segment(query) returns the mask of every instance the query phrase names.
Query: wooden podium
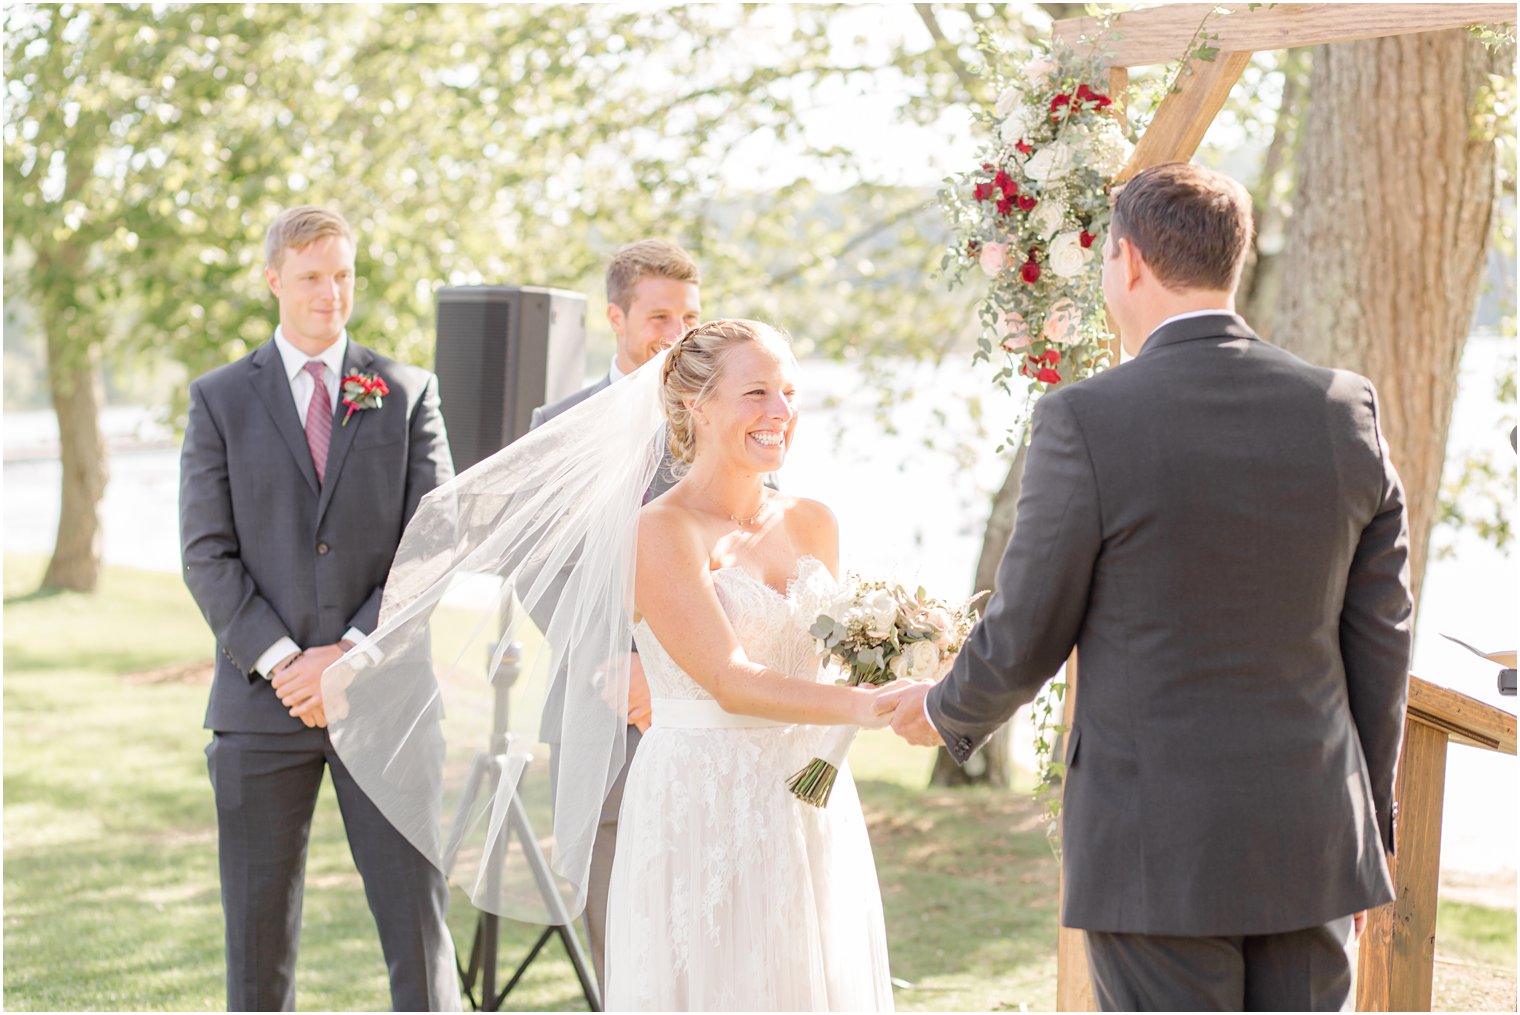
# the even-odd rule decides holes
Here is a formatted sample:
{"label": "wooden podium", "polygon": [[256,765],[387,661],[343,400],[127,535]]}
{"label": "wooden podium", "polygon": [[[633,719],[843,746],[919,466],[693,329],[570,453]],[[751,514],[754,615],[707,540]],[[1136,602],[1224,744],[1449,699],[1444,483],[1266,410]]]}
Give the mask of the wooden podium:
{"label": "wooden podium", "polygon": [[[1436,914],[1447,745],[1458,744],[1516,755],[1516,717],[1498,708],[1411,676],[1404,739],[1395,792],[1399,812],[1395,859],[1391,864],[1397,900],[1370,913],[1360,945],[1356,985],[1357,1011],[1430,1011],[1436,932]],[[1061,927],[1059,934],[1057,1009],[1063,1011],[1095,1011],[1081,931]],[[1076,706],[1076,657],[1068,665],[1068,702]]]}

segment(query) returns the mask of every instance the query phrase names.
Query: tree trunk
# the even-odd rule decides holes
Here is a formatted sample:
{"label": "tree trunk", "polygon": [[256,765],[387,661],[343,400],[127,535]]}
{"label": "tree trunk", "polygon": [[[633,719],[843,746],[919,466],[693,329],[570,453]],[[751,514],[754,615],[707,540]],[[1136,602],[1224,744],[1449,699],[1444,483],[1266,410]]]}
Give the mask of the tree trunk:
{"label": "tree trunk", "polygon": [[1276,315],[1281,304],[1284,263],[1283,236],[1286,198],[1279,196],[1279,178],[1291,174],[1293,157],[1299,138],[1302,106],[1306,97],[1307,62],[1313,50],[1293,50],[1284,61],[1282,95],[1275,119],[1272,138],[1263,161],[1260,181],[1253,196],[1254,243],[1237,292],[1237,308],[1258,334],[1271,341],[1274,332]]}
{"label": "tree trunk", "polygon": [[1381,423],[1405,487],[1411,525],[1411,575],[1417,601],[1437,502],[1458,371],[1484,269],[1495,196],[1495,149],[1491,141],[1471,136],[1475,98],[1490,72],[1505,73],[1514,47],[1492,53],[1466,31],[1456,30],[1329,45],[1315,49],[1294,214],[1288,237],[1280,309],[1273,339],[1312,362],[1354,370],[1371,378],[1379,393]]}
{"label": "tree trunk", "polygon": [[42,588],[94,592],[99,578],[101,559],[100,505],[108,476],[104,437],[100,422],[103,394],[96,344],[70,343],[64,336],[68,325],[54,311],[43,324],[47,331],[48,372],[52,399],[58,422],[62,473],[60,514],[54,553],[42,582]]}
{"label": "tree trunk", "polygon": [[[994,498],[976,571],[975,591],[994,590],[997,570],[1014,528],[1028,444],[1020,442],[1004,483]],[[1011,786],[1013,762],[1010,725],[1004,725],[963,769],[945,748],[938,749],[929,785],[945,787],[984,784],[1006,787]]]}

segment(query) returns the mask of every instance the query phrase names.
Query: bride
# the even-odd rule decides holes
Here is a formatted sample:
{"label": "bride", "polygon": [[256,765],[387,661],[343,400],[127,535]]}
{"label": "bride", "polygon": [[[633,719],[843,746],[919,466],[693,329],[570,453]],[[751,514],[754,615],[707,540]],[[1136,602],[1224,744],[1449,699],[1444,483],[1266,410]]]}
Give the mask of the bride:
{"label": "bride", "polygon": [[780,333],[759,322],[726,319],[692,329],[666,354],[662,392],[672,454],[687,469],[678,484],[640,512],[635,577],[636,639],[651,690],[653,721],[628,772],[610,890],[607,940],[608,1010],[887,1010],[892,1004],[880,894],[860,806],[847,769],[842,770],[828,808],[806,806],[786,790],[785,780],[817,753],[823,724],[879,726],[874,691],[819,682],[819,660],[808,629],[833,586],[838,566],[838,529],[829,509],[816,502],[769,492],[761,477],[781,467],[796,426],[795,360]]}
{"label": "bride", "polygon": [[[698,326],[656,359],[426,495],[406,528],[386,585],[377,630],[325,672],[321,687],[332,743],[343,764],[386,818],[483,911],[547,926],[567,925],[585,904],[600,813],[625,761],[630,644],[636,643],[653,698],[652,721],[626,777],[605,936],[608,1009],[888,1010],[892,1005],[882,907],[863,816],[848,769],[842,767],[827,808],[813,808],[789,794],[785,780],[817,755],[828,725],[882,726],[890,719],[876,692],[824,680],[809,628],[835,589],[839,538],[832,514],[817,502],[767,492],[761,476],[781,467],[795,430],[795,361],[782,334],[758,321],[724,320]],[[685,475],[664,496],[645,505],[645,491],[669,452]],[[495,621],[461,628],[461,595]],[[560,745],[555,763],[546,764],[532,746],[543,739]],[[486,684],[472,664],[487,658]],[[533,830],[548,815],[552,835]]]}

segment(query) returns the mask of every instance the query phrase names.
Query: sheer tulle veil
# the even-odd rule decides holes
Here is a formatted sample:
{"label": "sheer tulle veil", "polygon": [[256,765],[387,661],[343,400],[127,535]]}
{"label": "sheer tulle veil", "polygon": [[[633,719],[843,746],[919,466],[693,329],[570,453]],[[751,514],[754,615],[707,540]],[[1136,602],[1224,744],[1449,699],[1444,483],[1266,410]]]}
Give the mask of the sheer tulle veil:
{"label": "sheer tulle veil", "polygon": [[[554,923],[583,909],[593,841],[602,804],[624,761],[637,511],[664,454],[664,422],[660,392],[667,352],[425,496],[406,529],[386,585],[377,630],[325,672],[322,686],[332,741],[342,762],[388,819],[483,910],[534,923]],[[532,828],[548,867],[537,867],[535,851],[523,848],[522,817]],[[551,771],[549,743],[558,744],[557,772]]]}

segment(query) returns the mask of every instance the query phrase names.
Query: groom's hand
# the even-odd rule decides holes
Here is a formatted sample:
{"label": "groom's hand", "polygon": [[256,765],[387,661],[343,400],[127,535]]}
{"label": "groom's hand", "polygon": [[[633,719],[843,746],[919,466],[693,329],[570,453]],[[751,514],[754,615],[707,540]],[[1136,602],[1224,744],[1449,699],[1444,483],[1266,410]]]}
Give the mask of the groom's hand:
{"label": "groom's hand", "polygon": [[934,683],[926,681],[903,682],[902,688],[890,688],[880,697],[885,698],[890,696],[895,705],[891,726],[896,733],[913,745],[928,747],[943,746],[943,740],[937,729],[929,722],[923,701]]}
{"label": "groom's hand", "polygon": [[326,719],[321,697],[321,677],[324,670],[338,660],[344,652],[340,645],[334,644],[310,648],[273,676],[271,683],[281,701],[290,711],[291,715],[301,719],[308,727],[326,726]]}

